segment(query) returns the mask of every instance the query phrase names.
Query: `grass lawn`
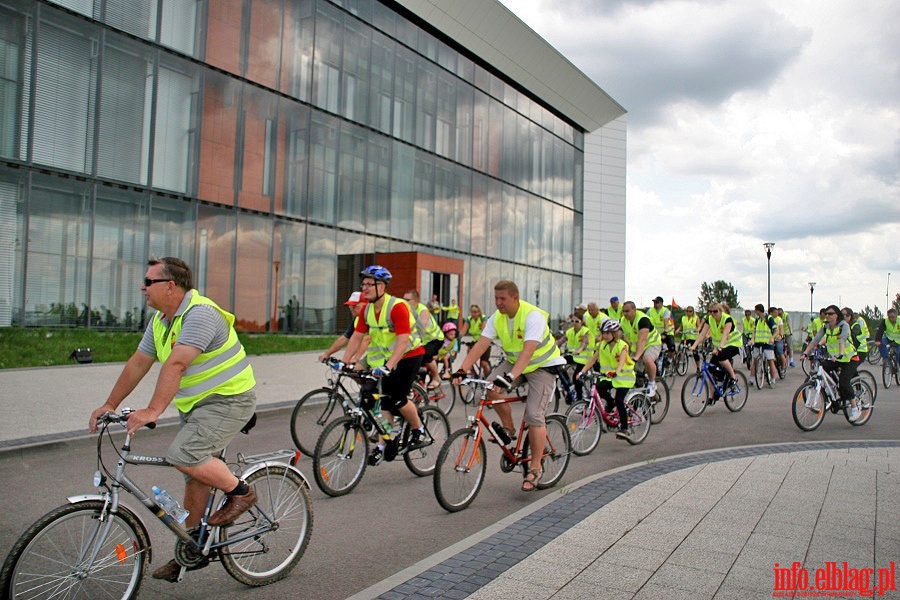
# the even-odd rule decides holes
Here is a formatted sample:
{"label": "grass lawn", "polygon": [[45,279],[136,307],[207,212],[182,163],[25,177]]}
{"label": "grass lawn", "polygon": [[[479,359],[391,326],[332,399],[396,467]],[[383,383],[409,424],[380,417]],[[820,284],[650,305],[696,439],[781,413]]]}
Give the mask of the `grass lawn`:
{"label": "grass lawn", "polygon": [[[143,334],[136,332],[106,332],[88,329],[20,328],[0,328],[0,368],[16,368],[60,365],[73,363],[69,356],[75,348],[91,348],[94,362],[125,362],[136,349]],[[327,349],[337,336],[300,336],[281,334],[248,334],[240,333],[239,337],[249,355],[257,355]]]}

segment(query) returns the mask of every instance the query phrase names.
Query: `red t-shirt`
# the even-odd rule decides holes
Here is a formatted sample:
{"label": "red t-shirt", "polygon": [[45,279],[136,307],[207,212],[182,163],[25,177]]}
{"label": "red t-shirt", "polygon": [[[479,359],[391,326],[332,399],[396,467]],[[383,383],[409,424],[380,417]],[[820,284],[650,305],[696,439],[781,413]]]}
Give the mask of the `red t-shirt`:
{"label": "red t-shirt", "polygon": [[[411,329],[409,324],[410,320],[410,313],[408,305],[403,302],[397,301],[391,310],[390,318],[394,325],[394,332],[396,335],[411,334]],[[355,331],[365,334],[369,332],[369,327],[366,321],[365,316],[368,306],[362,314],[361,313],[356,325]],[[406,353],[403,358],[422,355],[426,352],[422,345]],[[375,319],[379,319],[380,313],[373,305]]]}

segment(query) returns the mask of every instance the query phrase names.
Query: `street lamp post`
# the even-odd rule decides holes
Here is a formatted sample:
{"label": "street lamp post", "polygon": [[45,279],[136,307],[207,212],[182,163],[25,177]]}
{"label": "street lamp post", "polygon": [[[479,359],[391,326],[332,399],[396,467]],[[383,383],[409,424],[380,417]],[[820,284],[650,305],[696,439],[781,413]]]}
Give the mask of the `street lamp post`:
{"label": "street lamp post", "polygon": [[769,242],[765,242],[764,245],[766,251],[767,261],[767,309],[772,306],[771,301],[771,259],[772,249],[776,243]]}
{"label": "street lamp post", "polygon": [[814,312],[813,305],[813,296],[814,288],[816,284],[816,282],[810,282],[808,283],[810,290],[810,313]]}

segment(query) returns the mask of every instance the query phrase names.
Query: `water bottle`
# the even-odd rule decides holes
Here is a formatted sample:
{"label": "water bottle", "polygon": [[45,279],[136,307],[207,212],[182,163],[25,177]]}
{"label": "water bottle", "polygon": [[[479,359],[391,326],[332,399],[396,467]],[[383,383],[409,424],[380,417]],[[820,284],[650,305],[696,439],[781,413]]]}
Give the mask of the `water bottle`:
{"label": "water bottle", "polygon": [[491,423],[493,429],[498,438],[502,441],[505,446],[507,446],[512,442],[511,438],[508,433],[503,426],[499,423],[495,421]]}
{"label": "water bottle", "polygon": [[169,494],[166,490],[162,489],[157,486],[153,486],[152,490],[156,502],[162,509],[179,523],[183,523],[189,515],[189,511],[183,508],[176,499]]}
{"label": "water bottle", "polygon": [[386,434],[390,434],[393,428],[390,421],[385,417],[380,408],[381,401],[378,398],[376,401],[372,412],[378,422],[380,423]]}

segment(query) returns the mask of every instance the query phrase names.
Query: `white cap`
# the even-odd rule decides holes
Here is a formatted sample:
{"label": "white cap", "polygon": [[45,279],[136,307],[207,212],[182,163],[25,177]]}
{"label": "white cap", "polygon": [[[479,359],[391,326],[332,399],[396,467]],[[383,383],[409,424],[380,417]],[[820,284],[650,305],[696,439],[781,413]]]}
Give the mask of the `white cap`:
{"label": "white cap", "polygon": [[354,291],[350,296],[348,300],[343,304],[349,306],[355,305],[359,303],[361,299],[361,293],[358,291]]}

